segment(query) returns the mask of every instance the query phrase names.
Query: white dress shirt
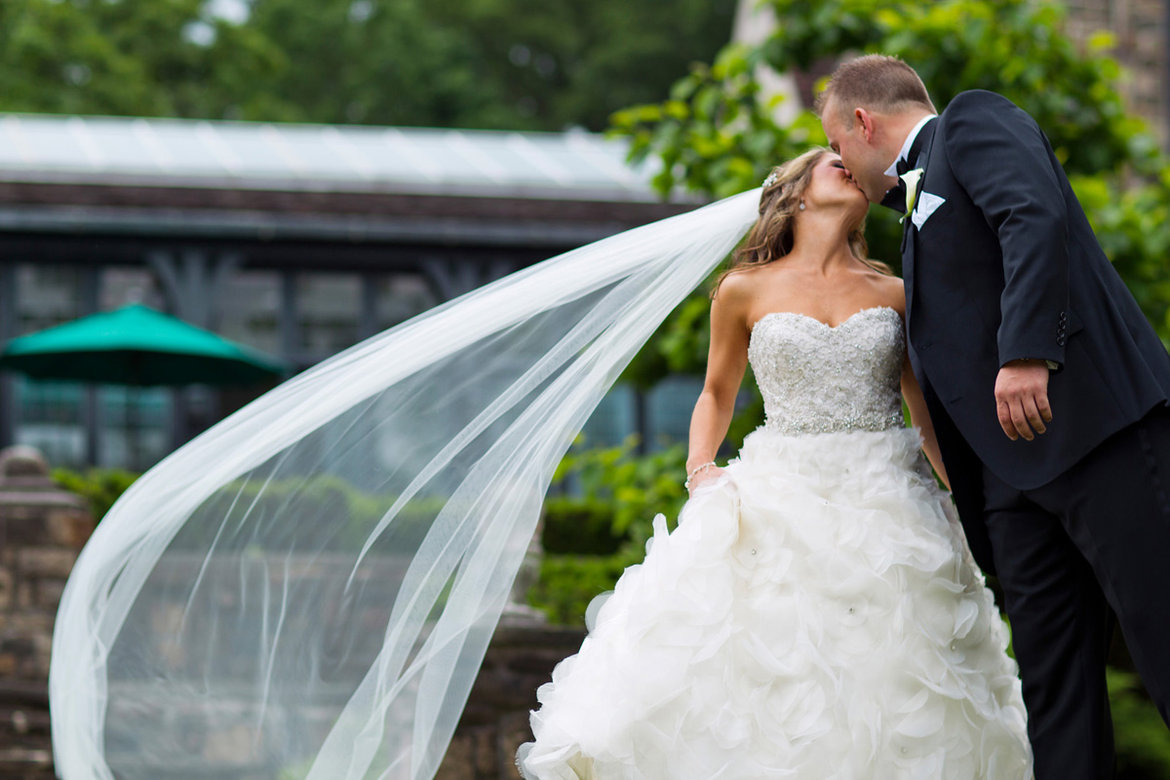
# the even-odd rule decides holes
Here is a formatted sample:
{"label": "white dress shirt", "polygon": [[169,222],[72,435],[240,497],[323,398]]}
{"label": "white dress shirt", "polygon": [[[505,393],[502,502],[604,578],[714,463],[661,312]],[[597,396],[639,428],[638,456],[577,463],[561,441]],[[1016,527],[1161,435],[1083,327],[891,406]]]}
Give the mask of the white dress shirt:
{"label": "white dress shirt", "polygon": [[909,152],[918,134],[926,123],[937,116],[937,114],[931,114],[922,118],[912,129],[906,138],[898,156],[888,169],[885,172],[887,176],[898,177],[897,166],[900,161],[908,159]]}

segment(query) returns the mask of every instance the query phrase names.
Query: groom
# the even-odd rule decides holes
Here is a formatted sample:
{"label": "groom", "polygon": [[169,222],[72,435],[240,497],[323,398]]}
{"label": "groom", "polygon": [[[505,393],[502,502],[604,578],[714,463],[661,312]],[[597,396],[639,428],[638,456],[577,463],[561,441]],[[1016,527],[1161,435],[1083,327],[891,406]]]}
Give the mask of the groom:
{"label": "groom", "polygon": [[836,70],[818,103],[827,138],[868,198],[905,212],[902,252],[909,356],[926,398],[970,546],[982,568],[997,574],[1004,591],[1027,707],[1038,780],[1112,777],[1114,760],[1104,666],[1115,614],[1132,657],[1163,718],[1170,722],[1170,364],[1170,358],[1098,244],[1059,163],[1035,120],[1002,96],[984,90],[961,93],[938,115],[918,75],[899,59],[874,54],[845,63]]}

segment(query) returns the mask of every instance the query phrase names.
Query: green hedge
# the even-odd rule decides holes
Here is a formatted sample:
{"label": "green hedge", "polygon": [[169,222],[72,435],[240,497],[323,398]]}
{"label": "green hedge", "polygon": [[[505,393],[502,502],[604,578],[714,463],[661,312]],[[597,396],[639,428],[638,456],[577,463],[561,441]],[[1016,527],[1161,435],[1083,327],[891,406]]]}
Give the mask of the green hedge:
{"label": "green hedge", "polygon": [[546,554],[541,561],[540,580],[529,590],[528,599],[530,605],[543,611],[551,623],[558,625],[582,625],[586,608],[591,600],[599,594],[612,589],[627,564],[621,556],[553,555]]}
{"label": "green hedge", "polygon": [[[330,550],[361,549],[371,528],[393,502],[395,496],[373,494],[358,490],[341,478],[330,475],[316,475],[311,477],[266,481],[261,478],[237,480],[225,486],[206,500],[203,511],[222,512],[225,517],[247,511],[272,523],[282,523],[291,529],[311,526],[319,530],[312,542],[314,546]],[[53,479],[65,489],[85,497],[99,523],[117,499],[140,476],[123,470],[94,468],[83,472],[60,469],[53,470]],[[400,548],[410,548],[417,544],[444,503],[441,499],[419,498],[406,503],[388,534]],[[220,528],[210,525],[180,533],[174,544],[181,546],[196,546],[206,543]],[[248,539],[238,539],[239,544],[247,544]]]}
{"label": "green hedge", "polygon": [[126,470],[114,469],[91,468],[83,472],[58,467],[51,472],[52,479],[64,489],[81,496],[87,501],[94,518],[100,521],[115,501],[140,475]]}
{"label": "green hedge", "polygon": [[614,527],[612,506],[600,500],[553,496],[546,499],[544,503],[543,528],[541,538],[542,547],[546,554],[587,556],[610,555],[616,553],[629,538],[629,534],[620,532]]}

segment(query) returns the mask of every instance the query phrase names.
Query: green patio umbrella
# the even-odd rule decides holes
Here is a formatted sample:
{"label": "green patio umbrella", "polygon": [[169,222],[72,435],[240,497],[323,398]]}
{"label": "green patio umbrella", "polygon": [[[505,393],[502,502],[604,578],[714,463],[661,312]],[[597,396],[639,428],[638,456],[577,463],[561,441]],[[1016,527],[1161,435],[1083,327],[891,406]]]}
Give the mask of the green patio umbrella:
{"label": "green patio umbrella", "polygon": [[[140,386],[203,384],[214,385],[245,385],[273,379],[284,371],[284,365],[277,359],[140,304],[132,304],[114,311],[99,313],[10,340],[0,354],[0,369],[19,371],[37,379],[46,379]],[[136,422],[129,417],[135,405],[128,406],[127,428],[132,465],[137,467],[139,458]]]}
{"label": "green patio umbrella", "polygon": [[0,355],[0,368],[20,371],[35,378],[133,385],[138,386],[199,384],[222,385],[244,385],[271,379],[283,373],[284,367],[277,359],[140,304],[132,304],[114,311],[99,313],[9,341]]}

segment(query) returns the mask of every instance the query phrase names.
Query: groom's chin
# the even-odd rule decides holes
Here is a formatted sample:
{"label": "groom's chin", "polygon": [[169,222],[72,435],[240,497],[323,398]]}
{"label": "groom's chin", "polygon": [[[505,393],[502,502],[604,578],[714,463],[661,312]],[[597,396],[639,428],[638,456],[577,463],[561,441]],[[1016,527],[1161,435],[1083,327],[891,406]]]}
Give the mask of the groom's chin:
{"label": "groom's chin", "polygon": [[856,182],[857,187],[870,203],[881,203],[886,195],[886,190],[882,188],[882,184],[872,184],[860,182]]}

